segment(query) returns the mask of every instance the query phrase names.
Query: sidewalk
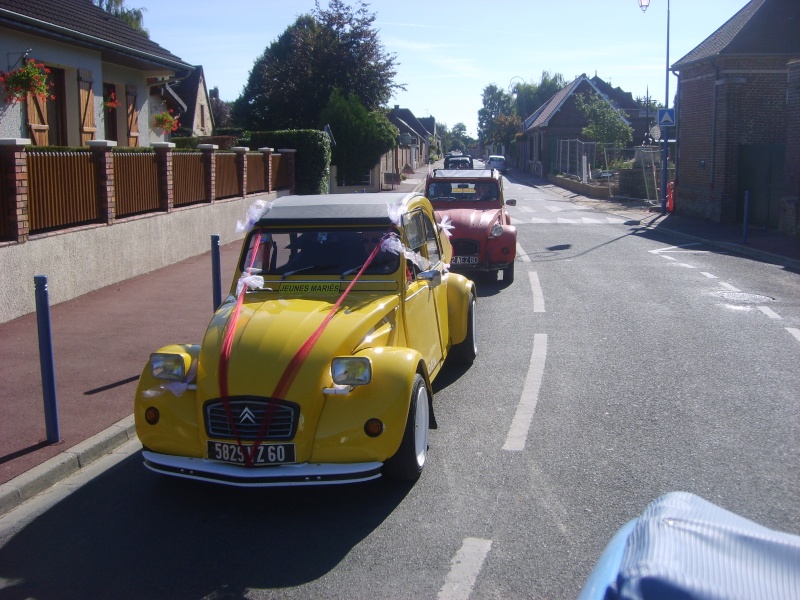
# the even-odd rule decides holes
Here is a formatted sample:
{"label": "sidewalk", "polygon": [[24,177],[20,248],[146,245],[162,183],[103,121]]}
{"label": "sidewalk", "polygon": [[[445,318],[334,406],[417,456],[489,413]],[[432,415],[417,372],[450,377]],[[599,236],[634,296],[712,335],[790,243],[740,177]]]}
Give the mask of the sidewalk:
{"label": "sidewalk", "polygon": [[[151,352],[168,343],[200,343],[213,309],[210,252],[50,307],[61,444],[47,445],[45,425],[36,314],[30,314],[0,325],[0,403],[5,413],[0,422],[0,515],[5,513],[135,436],[131,411],[138,377]],[[512,170],[509,177],[601,210],[637,215],[642,226],[707,243],[760,260],[781,264],[800,273],[800,242],[773,232],[751,228],[747,245],[742,244],[742,226],[725,226],[669,215],[664,216],[623,200],[598,201],[581,197],[541,180],[520,177]],[[226,291],[238,257],[240,241],[221,247],[222,287]],[[396,192],[422,190],[428,169],[426,165],[394,188]],[[29,292],[34,293],[33,280]]]}

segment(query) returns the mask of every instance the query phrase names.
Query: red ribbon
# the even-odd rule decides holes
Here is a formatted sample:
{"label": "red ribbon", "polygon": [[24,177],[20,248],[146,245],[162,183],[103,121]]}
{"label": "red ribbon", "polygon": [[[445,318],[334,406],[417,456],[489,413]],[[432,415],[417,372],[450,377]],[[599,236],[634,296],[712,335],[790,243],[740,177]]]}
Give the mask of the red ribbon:
{"label": "red ribbon", "polygon": [[[228,396],[228,367],[234,336],[247,287],[243,286],[236,305],[226,326],[218,368],[220,391],[227,418],[237,443],[244,456],[246,467],[252,467],[255,455],[264,438],[274,410],[274,402],[269,402],[267,410],[264,415],[256,438],[249,453],[241,441],[231,411]],[[306,341],[302,344],[288,364],[273,392],[272,398],[283,398],[293,382],[306,358],[346,297],[380,250],[382,244],[377,244],[364,264],[322,322]],[[252,268],[261,238],[259,233],[253,248],[250,266]]]}

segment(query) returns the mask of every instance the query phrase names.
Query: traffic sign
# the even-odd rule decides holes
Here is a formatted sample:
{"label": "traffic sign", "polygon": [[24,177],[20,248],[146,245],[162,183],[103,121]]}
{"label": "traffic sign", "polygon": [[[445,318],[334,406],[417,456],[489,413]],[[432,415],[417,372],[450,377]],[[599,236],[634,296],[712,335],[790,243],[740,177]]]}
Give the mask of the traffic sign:
{"label": "traffic sign", "polygon": [[670,127],[675,126],[675,109],[658,108],[658,125],[662,127]]}

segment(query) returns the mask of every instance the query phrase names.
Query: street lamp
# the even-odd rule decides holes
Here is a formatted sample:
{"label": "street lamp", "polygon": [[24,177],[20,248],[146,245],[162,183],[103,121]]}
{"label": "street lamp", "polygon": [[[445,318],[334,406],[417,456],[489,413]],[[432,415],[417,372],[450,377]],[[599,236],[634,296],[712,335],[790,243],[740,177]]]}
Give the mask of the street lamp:
{"label": "street lamp", "polygon": [[[668,160],[668,135],[665,131],[662,164],[662,194],[661,211],[662,215],[666,213],[667,199]],[[665,92],[665,108],[669,108],[669,73],[670,75],[669,54],[670,26],[670,0],[667,0],[667,24],[666,47],[666,69]],[[639,7],[645,12],[650,4],[650,0],[638,0]]]}

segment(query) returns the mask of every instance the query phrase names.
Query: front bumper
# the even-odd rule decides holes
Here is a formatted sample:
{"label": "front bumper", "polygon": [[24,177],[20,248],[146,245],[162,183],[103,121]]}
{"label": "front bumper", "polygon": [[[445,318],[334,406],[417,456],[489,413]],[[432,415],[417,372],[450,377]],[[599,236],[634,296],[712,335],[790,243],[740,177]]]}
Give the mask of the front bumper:
{"label": "front bumper", "polygon": [[381,476],[382,462],[335,464],[312,464],[308,463],[250,468],[203,459],[161,454],[145,450],[142,453],[145,466],[156,473],[173,476],[240,487],[277,487],[323,485],[331,485],[369,481]]}

